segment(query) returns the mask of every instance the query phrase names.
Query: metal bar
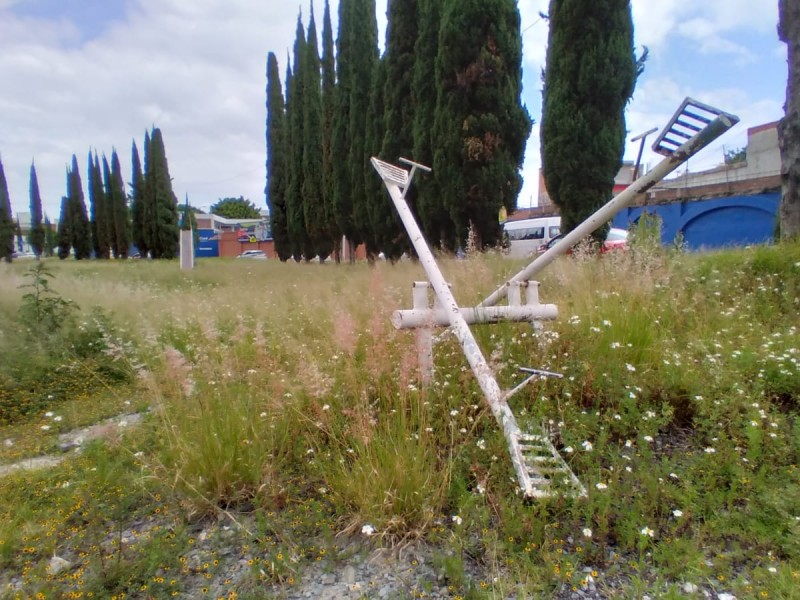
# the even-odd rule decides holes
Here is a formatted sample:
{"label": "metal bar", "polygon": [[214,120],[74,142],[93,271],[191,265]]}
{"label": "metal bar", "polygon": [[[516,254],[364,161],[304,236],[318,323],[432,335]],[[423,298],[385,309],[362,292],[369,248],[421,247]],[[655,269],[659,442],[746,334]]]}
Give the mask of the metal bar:
{"label": "metal bar", "polygon": [[[452,331],[460,343],[469,364],[477,380],[492,413],[502,430],[508,445],[512,463],[523,491],[527,494],[531,493],[533,488],[524,463],[524,457],[519,447],[518,440],[522,433],[510,408],[492,372],[458,306],[412,213],[397,184],[389,180],[383,179],[392,200],[430,282],[448,317]],[[373,157],[370,161],[380,174],[381,161]]]}
{"label": "metal bar", "polygon": [[[488,324],[500,322],[530,322],[536,320],[553,320],[557,318],[558,312],[557,306],[552,304],[499,306],[483,307],[463,307],[459,308],[460,315],[468,325],[477,324]],[[422,309],[398,310],[393,313],[391,320],[395,328],[400,330],[422,327],[449,327],[451,324],[447,310],[443,309],[436,310],[427,308]]]}
{"label": "metal bar", "polygon": [[675,120],[675,124],[697,132],[701,131],[702,128],[688,122],[684,121],[680,119]]}
{"label": "metal bar", "polygon": [[[738,116],[721,114],[697,135],[685,143],[663,160],[652,170],[635,181],[627,188],[594,213],[557,243],[509,280],[511,282],[531,279],[535,275],[582,239],[609,221],[619,211],[632,203],[638,195],[644,193],[685,162],[735,125],[738,121]],[[506,295],[508,287],[505,283],[484,300],[479,306],[494,306]]]}
{"label": "metal bar", "polygon": [[[416,332],[416,342],[418,357],[418,365],[421,382],[425,387],[429,386],[433,378],[433,338],[432,325],[419,327]],[[428,291],[429,287],[428,282],[414,282],[412,289],[412,300],[414,309],[419,310],[429,310],[429,305]]]}

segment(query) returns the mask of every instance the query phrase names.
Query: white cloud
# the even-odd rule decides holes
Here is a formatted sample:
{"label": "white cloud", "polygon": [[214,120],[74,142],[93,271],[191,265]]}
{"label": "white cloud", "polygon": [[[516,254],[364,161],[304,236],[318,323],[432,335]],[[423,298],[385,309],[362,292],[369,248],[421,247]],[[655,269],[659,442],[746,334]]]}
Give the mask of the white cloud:
{"label": "white cloud", "polygon": [[[185,191],[196,206],[207,207],[220,197],[244,195],[261,207],[265,180],[265,70],[267,51],[275,51],[283,78],[287,51],[292,47],[299,4],[242,0],[126,0],[125,18],[84,31],[86,24],[61,17],[48,20],[14,16],[15,0],[0,0],[0,82],[0,151],[15,211],[27,211],[29,161],[35,159],[45,207],[51,218],[56,217],[65,186],[65,168],[74,152],[78,157],[85,183],[86,155],[90,148],[109,154],[115,146],[120,155],[125,179],[129,181],[131,140],[136,139],[140,152],[144,132],[154,124],[163,130],[175,193],[182,199]],[[675,0],[632,0],[637,42],[658,49],[686,43],[699,50],[748,58],[737,37],[742,32],[774,31],[778,11],[774,0],[709,0],[701,4]],[[690,89],[680,81],[680,70],[691,66],[678,65],[670,78],[647,72],[628,112],[630,135],[665,122],[686,94],[695,96],[752,119],[748,126],[777,118],[782,102],[759,96],[758,91]],[[548,11],[549,0],[519,0],[526,78],[523,100],[537,122],[540,97],[539,74],[545,59],[548,24],[538,14]],[[524,168],[525,184],[519,203],[526,206],[537,194],[539,155],[538,125],[534,127],[528,146]],[[381,44],[385,22],[386,0],[376,2]],[[322,34],[323,0],[313,0],[318,33]],[[334,31],[339,3],[331,0]],[[308,2],[300,3],[307,24]]]}

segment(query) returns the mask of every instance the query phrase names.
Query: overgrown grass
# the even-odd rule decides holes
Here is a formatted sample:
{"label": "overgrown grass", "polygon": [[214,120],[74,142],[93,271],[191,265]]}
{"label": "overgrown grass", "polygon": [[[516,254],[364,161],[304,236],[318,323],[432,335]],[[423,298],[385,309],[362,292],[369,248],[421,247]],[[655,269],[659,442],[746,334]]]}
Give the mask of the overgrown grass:
{"label": "overgrown grass", "polygon": [[[71,546],[70,522],[57,520],[45,505],[64,506],[53,475],[25,475],[47,501],[20,500],[8,479],[0,488],[8,512],[0,552],[7,569],[25,569],[31,590],[81,589],[110,594],[152,584],[157,571],[174,573],[176,590],[187,581],[182,565],[168,562],[192,536],[179,532],[207,516],[249,514],[255,519],[247,552],[255,567],[247,588],[301,579],[303,560],[315,560],[322,546],[333,548],[332,534],[372,532],[387,545],[421,538],[442,547],[440,565],[456,596],[493,597],[535,595],[592,584],[632,596],[680,597],[685,581],[743,598],[787,597],[800,581],[800,471],[799,372],[800,244],[690,255],[634,243],[633,252],[598,258],[580,254],[557,262],[542,275],[541,301],[559,304],[560,318],[537,333],[528,325],[505,324],[475,329],[485,354],[497,369],[502,388],[520,381],[519,365],[564,372],[564,379],[537,382],[510,400],[524,427],[545,427],[590,494],[587,499],[553,499],[528,504],[518,494],[503,440],[456,342],[447,336],[435,346],[436,380],[426,389],[417,380],[414,334],[391,329],[391,310],[410,307],[410,282],[426,278],[417,264],[349,266],[201,261],[195,271],[182,274],[173,263],[53,263],[54,288],[84,309],[77,322],[87,322],[95,305],[108,337],[132,344],[127,362],[143,366],[136,377],[137,397],[154,409],[143,440],[124,442],[116,451],[119,472],[132,479],[117,501],[91,502],[79,527],[96,536],[96,522],[125,522],[126,509],[175,512],[173,532],[117,557],[123,576],[113,570],[113,552],[86,559],[84,587],[67,588],[42,574],[49,554]],[[459,302],[475,305],[521,264],[489,256],[443,263]],[[0,309],[10,319],[21,299],[22,267],[3,267]],[[99,452],[82,457],[72,480],[105,489],[90,465],[102,472]],[[33,436],[51,399],[37,395],[41,402],[19,419]],[[46,545],[27,553],[23,531],[53,528]],[[487,577],[479,582],[468,578],[466,564],[477,559]],[[5,327],[0,343],[25,332]]]}

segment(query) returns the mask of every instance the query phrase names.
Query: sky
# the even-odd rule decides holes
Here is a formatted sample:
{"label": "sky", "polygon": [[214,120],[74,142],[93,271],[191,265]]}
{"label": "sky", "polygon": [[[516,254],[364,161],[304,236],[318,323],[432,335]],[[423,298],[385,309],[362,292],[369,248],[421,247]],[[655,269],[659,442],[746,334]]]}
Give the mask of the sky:
{"label": "sky", "polygon": [[[301,8],[306,26],[312,3],[320,35],[325,0],[290,2],[283,0],[0,0],[0,152],[14,212],[29,212],[29,167],[35,163],[45,213],[53,220],[58,217],[60,199],[66,192],[66,168],[76,153],[85,188],[87,153],[119,154],[125,180],[130,182],[131,144],[135,141],[141,153],[145,131],[157,125],[163,133],[174,192],[205,211],[220,198],[244,196],[260,208],[265,205],[266,56],[274,50],[283,76]],[[782,118],[786,81],[786,47],[777,39],[778,0],[632,0],[637,53],[646,45],[651,54],[626,113],[629,138],[655,127],[662,127],[687,95],[741,117],[737,126],[691,161],[689,168],[693,172],[722,162],[724,150],[746,146],[748,128]],[[523,32],[523,101],[535,122],[526,150],[519,208],[537,203],[541,108],[541,72],[545,61],[548,23],[538,15],[548,10],[548,0],[518,0]],[[380,40],[384,39],[386,0],[376,0]],[[640,144],[628,142],[624,158],[634,160]],[[654,164],[661,158],[646,149],[643,162]],[[335,34],[338,0],[330,0]]]}

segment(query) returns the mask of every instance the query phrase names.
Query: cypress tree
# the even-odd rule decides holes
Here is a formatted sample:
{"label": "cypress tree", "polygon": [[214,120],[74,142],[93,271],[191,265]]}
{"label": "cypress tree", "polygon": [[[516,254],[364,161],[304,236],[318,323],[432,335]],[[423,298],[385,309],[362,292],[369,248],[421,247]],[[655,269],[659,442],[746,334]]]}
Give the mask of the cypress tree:
{"label": "cypress tree", "polygon": [[51,257],[53,256],[57,245],[57,234],[52,225],[47,215],[45,215],[44,222],[44,243],[43,248],[44,256]]}
{"label": "cypress tree", "polygon": [[149,238],[145,224],[145,182],[138,150],[135,141],[132,143],[132,171],[131,194],[131,235],[133,243],[137,248],[141,257],[146,258],[149,252]]}
{"label": "cypress tree", "polygon": [[266,130],[267,144],[267,204],[270,214],[270,227],[276,253],[281,261],[286,261],[291,255],[287,226],[286,201],[286,161],[287,149],[285,141],[286,132],[285,119],[285,104],[279,75],[277,57],[270,51],[267,63],[267,126]]}
{"label": "cypress tree", "polygon": [[318,50],[316,29],[312,3],[304,57],[303,78],[303,107],[302,181],[301,190],[303,214],[307,245],[303,251],[307,259],[316,255],[322,263],[333,251],[333,243],[329,230],[323,190],[323,156],[322,137],[323,121],[320,70],[321,66]]}
{"label": "cypress tree", "polygon": [[366,119],[371,93],[372,80],[378,58],[377,25],[375,14],[375,0],[353,0],[352,11],[351,51],[349,116],[350,148],[349,164],[350,192],[352,196],[353,220],[357,233],[357,242],[365,241],[371,230],[370,216],[370,200],[366,195],[365,178],[368,173],[374,175],[374,170],[369,161],[370,157],[366,145]]}
{"label": "cypress tree", "polygon": [[153,128],[150,138],[147,164],[149,168],[145,174],[145,189],[150,196],[152,244],[151,249],[151,254],[154,259],[172,259],[178,256],[179,231],[178,223],[177,199],[173,191],[162,134],[160,128]]}
{"label": "cypress tree", "polygon": [[[287,222],[291,248],[294,259],[298,262],[304,255],[304,251],[309,248],[305,227],[302,190],[303,180],[303,114],[305,77],[303,75],[306,46],[305,32],[302,23],[301,15],[298,15],[294,52],[293,72],[289,90],[288,110],[290,158],[289,174],[286,203],[287,207]],[[305,255],[306,260],[311,256]]]}
{"label": "cypress tree", "polygon": [[113,150],[110,171],[106,158],[103,159],[104,175],[106,195],[110,217],[109,222],[109,233],[111,241],[110,245],[115,258],[127,258],[131,241],[130,236],[129,213],[120,163],[116,150]]}
{"label": "cypress tree", "polygon": [[335,109],[335,83],[336,79],[334,43],[329,2],[326,0],[323,21],[322,44],[322,110],[323,114],[322,135],[322,146],[323,152],[322,165],[323,197],[325,212],[324,218],[327,232],[331,239],[338,263],[339,258],[338,248],[341,242],[341,232],[336,222],[333,195],[333,125]]}
{"label": "cypress tree", "polygon": [[[438,39],[441,16],[441,0],[417,0],[418,18],[418,33],[415,49],[416,60],[413,69],[411,96],[415,109],[412,129],[413,135],[413,152],[412,157],[416,162],[433,167],[433,130],[438,86],[436,77],[435,60],[431,59],[438,54]],[[455,239],[455,230],[438,192],[435,174],[431,175],[420,173],[415,178],[416,210],[423,233],[430,244],[434,246],[441,246],[443,241]],[[447,246],[454,245],[452,241]]]}
{"label": "cypress tree", "polygon": [[455,225],[456,244],[464,246],[470,227],[475,232],[478,249],[495,245],[501,240],[501,228],[497,220],[501,206],[513,211],[521,184],[520,170],[523,161],[525,144],[531,128],[531,120],[520,101],[522,52],[519,11],[514,0],[446,0],[443,5],[436,69],[436,77],[440,84],[434,121],[434,133],[437,146],[434,152],[434,171],[443,203]]}
{"label": "cypress tree", "polygon": [[[633,31],[630,0],[550,0],[550,27],[544,81],[541,139],[542,170],[549,195],[560,210],[562,231],[568,232],[611,198],[615,176],[620,168],[626,132],[624,110],[633,93],[638,67],[633,48]],[[595,234],[600,240],[606,235],[604,230]]]}
{"label": "cypress tree", "polygon": [[92,244],[90,228],[77,158],[74,154],[72,160],[72,166],[67,175],[67,184],[69,208],[68,215],[70,223],[71,245],[74,250],[75,260],[90,259],[92,251]]}
{"label": "cypress tree", "polygon": [[61,202],[60,213],[58,225],[57,236],[58,258],[63,260],[69,257],[72,246],[72,232],[71,227],[70,204],[68,196],[63,196]]}
{"label": "cypress tree", "polygon": [[[370,227],[364,240],[369,258],[382,252],[388,260],[394,260],[400,257],[405,249],[402,242],[408,238],[404,233],[391,201],[378,174],[371,168],[365,175],[365,192],[368,202]],[[366,136],[365,148],[368,155],[380,157],[384,136],[386,130],[384,104],[387,67],[385,57],[375,63],[372,89],[367,113]]]}
{"label": "cypress tree", "polygon": [[340,0],[338,8],[338,28],[336,72],[337,80],[334,96],[335,111],[333,116],[331,145],[332,167],[332,199],[333,213],[338,229],[347,239],[351,247],[350,260],[354,260],[353,248],[360,240],[353,219],[353,207],[349,166],[352,151],[351,140],[351,65],[353,59],[352,32],[353,8],[354,0]]}
{"label": "cypress tree", "polygon": [[[382,144],[372,150],[372,154],[396,164],[399,157],[413,158],[413,127],[416,105],[412,97],[412,83],[416,59],[415,46],[418,36],[418,0],[390,0],[388,6],[388,20],[386,34],[386,51],[382,62],[386,64],[377,71],[378,75],[375,85],[381,86],[382,96],[374,96],[382,104],[376,109],[382,109],[384,114],[370,125],[380,127],[379,133]],[[411,245],[391,201],[381,192],[376,194],[371,192],[369,196],[372,207],[372,224],[379,244],[386,257],[393,260],[400,257],[404,251],[410,251]],[[407,192],[406,199],[416,214],[416,187]],[[371,173],[367,181],[369,190],[370,181],[377,178],[375,173]],[[432,54],[424,58],[430,63]]]}
{"label": "cypress tree", "polygon": [[90,226],[93,249],[97,259],[108,259],[110,255],[110,243],[108,227],[108,199],[103,184],[99,160],[97,154],[92,155],[90,150],[88,161],[88,185],[90,204]]}
{"label": "cypress tree", "polygon": [[31,226],[28,241],[38,259],[42,256],[45,244],[45,228],[42,223],[42,205],[35,165],[32,163],[30,171],[30,180],[29,184],[30,200]]}
{"label": "cypress tree", "polygon": [[7,183],[2,162],[0,159],[0,258],[8,263],[12,262],[14,247],[14,229],[11,206]]}

